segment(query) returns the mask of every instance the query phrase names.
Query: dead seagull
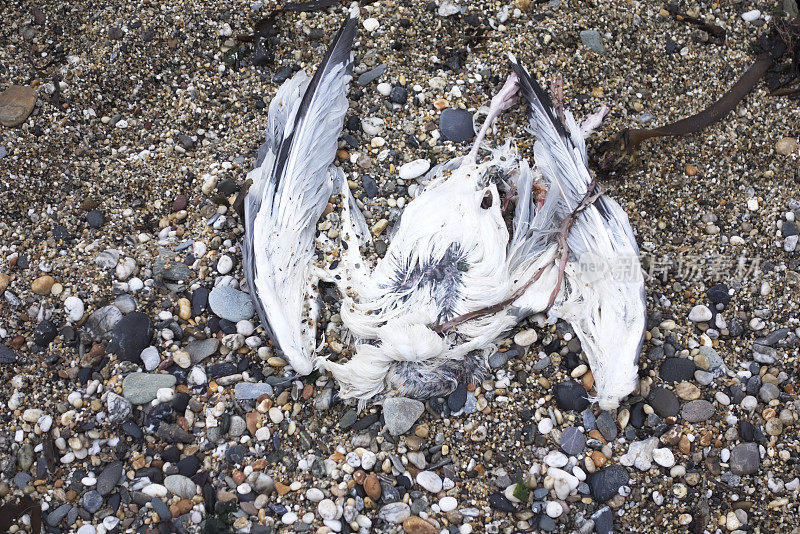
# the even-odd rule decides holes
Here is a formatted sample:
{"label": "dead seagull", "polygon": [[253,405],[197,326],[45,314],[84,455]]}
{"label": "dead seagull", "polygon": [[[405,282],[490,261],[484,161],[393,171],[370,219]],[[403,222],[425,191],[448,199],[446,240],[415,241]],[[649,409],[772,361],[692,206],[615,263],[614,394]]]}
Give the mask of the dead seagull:
{"label": "dead seagull", "polygon": [[[583,129],[578,127],[569,111],[555,108],[547,95],[512,56],[514,73],[492,101],[487,118],[470,153],[439,166],[426,175],[424,190],[406,206],[384,257],[371,270],[358,251],[369,235],[340,170],[332,163],[347,104],[346,93],[355,23],[352,15],[336,36],[312,80],[301,72],[281,86],[271,104],[263,159],[248,177],[254,181],[245,203],[245,241],[243,246],[246,278],[262,322],[274,342],[298,374],[308,374],[315,366],[330,371],[340,385],[340,396],[365,401],[386,393],[422,398],[446,394],[462,382],[479,380],[487,370],[487,357],[496,349],[494,342],[530,314],[545,313],[549,321],[567,320],[580,340],[595,376],[596,399],[602,409],[612,409],[636,387],[636,363],[644,332],[645,314],[643,284],[636,245],[624,210],[601,192],[588,171]],[[536,167],[533,171],[509,141],[477,162],[482,141],[494,118],[515,103],[518,89],[528,101]],[[317,355],[318,280],[335,283],[342,296],[340,316],[353,353],[348,361],[334,361]],[[339,241],[315,235],[317,222],[335,188],[343,195]],[[337,262],[322,266],[314,263],[315,247]],[[516,204],[510,232],[503,217],[514,199]]]}

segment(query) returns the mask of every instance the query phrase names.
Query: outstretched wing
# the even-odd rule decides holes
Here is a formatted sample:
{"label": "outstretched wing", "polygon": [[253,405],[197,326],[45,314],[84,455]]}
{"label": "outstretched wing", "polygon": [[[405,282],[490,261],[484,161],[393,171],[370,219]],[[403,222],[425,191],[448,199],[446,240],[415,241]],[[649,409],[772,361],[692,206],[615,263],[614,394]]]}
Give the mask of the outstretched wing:
{"label": "outstretched wing", "polygon": [[335,36],[312,79],[301,71],[283,84],[270,105],[266,140],[259,152],[260,165],[249,173],[252,184],[245,202],[245,235],[243,247],[244,270],[251,294],[263,326],[295,370],[302,374],[311,373],[313,366],[310,358],[314,345],[316,323],[315,280],[309,274],[317,223],[334,189],[332,164],[348,104],[346,92],[351,75],[351,50],[357,27],[357,14],[353,12]]}
{"label": "outstretched wing", "polygon": [[[644,334],[646,313],[643,281],[638,255],[638,249],[626,214],[612,198],[602,195],[578,214],[567,238],[570,260],[565,270],[566,285],[550,314],[569,322],[580,339],[594,373],[601,408],[608,409],[616,407],[618,401],[633,390],[636,380],[636,363]],[[542,173],[548,189],[544,206],[531,218],[530,202],[515,215],[529,217],[528,227],[543,228],[544,232],[532,232],[530,243],[554,242],[562,221],[577,209],[594,185],[588,166],[583,135],[570,112],[565,110],[565,123],[560,120],[548,95],[514,57],[510,55],[511,65],[518,77],[522,93],[529,102],[530,123],[536,138],[534,153],[536,165]],[[515,226],[526,227],[525,221],[515,221]]]}

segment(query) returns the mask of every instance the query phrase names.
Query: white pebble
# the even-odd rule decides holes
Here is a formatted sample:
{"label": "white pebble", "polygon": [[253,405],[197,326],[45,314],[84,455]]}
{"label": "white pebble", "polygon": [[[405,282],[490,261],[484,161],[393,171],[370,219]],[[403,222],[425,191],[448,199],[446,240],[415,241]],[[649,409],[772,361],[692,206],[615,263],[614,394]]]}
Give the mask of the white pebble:
{"label": "white pebble", "polygon": [[675,464],[675,460],[674,455],[670,449],[666,448],[658,448],[653,450],[653,459],[655,462],[663,467],[670,468]]}
{"label": "white pebble", "polygon": [[387,96],[390,94],[391,90],[391,86],[390,84],[385,82],[381,82],[376,87],[378,92],[383,96]]}
{"label": "white pebble", "polygon": [[217,265],[217,271],[221,274],[227,274],[232,270],[233,266],[233,261],[230,256],[226,255],[222,255],[219,259]]}
{"label": "white pebble", "polygon": [[696,323],[707,322],[711,320],[713,315],[711,311],[707,306],[703,305],[695,305],[691,310],[688,316],[689,320]]}
{"label": "white pebble", "polygon": [[431,471],[421,471],[416,478],[416,482],[424,489],[432,493],[437,493],[442,490],[442,479],[435,473]]}
{"label": "white pebble", "polygon": [[544,463],[551,467],[557,467],[559,468],[564,466],[568,463],[568,459],[566,455],[559,451],[551,451],[543,459]]}
{"label": "white pebble", "polygon": [[140,356],[143,362],[145,369],[149,371],[154,370],[160,363],[160,359],[157,348],[153,346],[149,346],[142,351]]}
{"label": "white pebble", "polygon": [[237,333],[246,336],[252,335],[255,329],[252,323],[248,320],[243,320],[236,323]]}
{"label": "white pebble", "polygon": [[758,200],[755,198],[751,198],[747,200],[747,206],[750,211],[757,211],[758,209]]}
{"label": "white pebble", "polygon": [[321,502],[324,498],[324,494],[321,489],[315,488],[310,488],[306,493],[306,498],[313,502]]}
{"label": "white pebble", "polygon": [[410,180],[418,177],[427,172],[430,168],[430,162],[425,159],[417,159],[401,166],[399,170],[399,177],[404,180]]}
{"label": "white pebble", "polygon": [[320,501],[317,508],[318,514],[325,520],[332,520],[336,518],[337,512],[337,507],[335,503],[330,499],[325,499]]}
{"label": "white pebble", "polygon": [[68,320],[72,322],[76,322],[80,320],[84,313],[85,309],[83,301],[80,298],[73,296],[65,298],[64,305],[65,312]]}
{"label": "white pebble", "polygon": [[553,430],[554,426],[553,421],[549,418],[544,418],[539,422],[537,426],[539,433],[544,435],[549,434]]}
{"label": "white pebble", "polygon": [[553,518],[557,518],[561,516],[563,512],[563,508],[560,503],[553,501],[549,501],[546,506],[546,512],[549,517]]}
{"label": "white pebble", "polygon": [[140,291],[144,286],[144,282],[138,277],[132,277],[128,282],[128,287],[129,291],[133,292]]}
{"label": "white pebble", "polygon": [[281,517],[281,521],[283,524],[290,525],[294,524],[298,519],[298,515],[291,511],[286,513]]}
{"label": "white pebble", "polygon": [[375,18],[371,17],[364,20],[362,24],[365,30],[370,33],[378,29],[381,23]]}
{"label": "white pebble", "polygon": [[746,21],[747,22],[752,22],[756,20],[761,16],[761,12],[757,9],[753,9],[744,13],[741,15],[742,19]]}
{"label": "white pebble", "polygon": [[439,507],[442,512],[446,513],[453,510],[457,508],[457,501],[454,497],[450,496],[446,496],[439,500]]}
{"label": "white pebble", "polygon": [[171,388],[159,388],[156,393],[156,398],[159,402],[163,403],[171,401],[174,397],[174,390]]}
{"label": "white pebble", "polygon": [[538,336],[535,330],[531,329],[526,329],[517,333],[514,337],[514,343],[520,346],[526,347],[531,345],[537,341]]}

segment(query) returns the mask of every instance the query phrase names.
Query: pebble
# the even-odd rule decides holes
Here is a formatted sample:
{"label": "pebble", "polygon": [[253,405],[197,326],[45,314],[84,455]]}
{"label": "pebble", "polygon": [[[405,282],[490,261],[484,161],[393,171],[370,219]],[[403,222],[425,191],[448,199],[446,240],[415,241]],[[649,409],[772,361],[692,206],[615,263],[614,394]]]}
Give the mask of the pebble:
{"label": "pebble", "polygon": [[554,394],[559,408],[567,410],[581,411],[585,409],[589,406],[588,394],[583,386],[579,383],[573,380],[557,384],[554,389]]}
{"label": "pebble", "polygon": [[250,319],[255,312],[254,306],[249,295],[241,291],[225,286],[216,286],[210,293],[208,299],[209,304],[213,312],[220,317],[235,323],[242,320]]}
{"label": "pebble", "polygon": [[456,143],[460,143],[475,137],[472,114],[467,110],[456,108],[447,108],[441,112],[439,123],[439,129],[445,138]]}
{"label": "pebble", "polygon": [[535,330],[531,329],[522,330],[516,334],[513,339],[515,344],[524,347],[530,346],[538,340],[538,336]]}
{"label": "pebble", "polygon": [[363,27],[367,32],[371,33],[378,29],[380,25],[380,23],[376,18],[370,17],[365,19],[362,23]]}
{"label": "pebble", "polygon": [[691,360],[687,358],[672,357],[664,359],[661,364],[659,372],[660,378],[666,382],[679,382],[688,381],[693,378],[696,367],[695,363]]}
{"label": "pebble", "polygon": [[737,445],[731,450],[730,465],[731,471],[737,475],[750,475],[755,473],[759,470],[760,464],[760,457],[759,448],[756,443],[742,443]]}
{"label": "pebble", "polygon": [[756,20],[761,16],[761,12],[757,9],[753,9],[745,12],[741,14],[742,19],[748,22],[752,22]]}
{"label": "pebble", "polygon": [[147,371],[151,371],[157,368],[161,361],[157,347],[151,346],[146,348],[141,352],[140,357],[143,363],[144,367]]}
{"label": "pebble", "polygon": [[713,404],[708,401],[701,399],[688,402],[682,407],[681,412],[682,418],[691,423],[696,423],[705,421],[712,417],[715,411]]}
{"label": "pebble", "polygon": [[404,180],[411,180],[423,175],[430,169],[430,162],[426,159],[418,159],[402,165],[399,169],[399,177]]}
{"label": "pebble", "polygon": [[217,263],[217,271],[221,274],[226,274],[230,272],[233,268],[233,260],[230,256],[226,255],[221,255]]}
{"label": "pebble", "polygon": [[135,405],[141,405],[149,403],[156,398],[157,391],[162,388],[173,388],[176,383],[176,377],[170,374],[150,373],[131,373],[125,377],[122,384],[123,388],[123,396],[131,403]]}
{"label": "pebble", "polygon": [[547,504],[545,509],[548,516],[552,518],[557,518],[561,516],[563,512],[563,507],[557,502],[553,501],[549,501]]}
{"label": "pebble", "polygon": [[164,478],[164,485],[167,490],[180,498],[191,499],[196,493],[196,483],[184,475],[176,474],[174,475],[170,475]]}
{"label": "pebble", "polygon": [[441,478],[437,474],[430,471],[420,471],[416,477],[416,482],[424,489],[432,493],[439,493],[442,489],[443,483]]}
{"label": "pebble", "polygon": [[600,502],[604,502],[608,501],[618,494],[620,488],[628,483],[629,477],[627,470],[623,467],[618,465],[613,465],[600,470],[588,477],[588,482],[592,496]]}
{"label": "pebble", "polygon": [[584,434],[576,427],[567,427],[561,432],[560,443],[562,449],[566,454],[574,456],[584,451],[586,441]]}
{"label": "pebble", "polygon": [[455,510],[458,504],[456,499],[451,496],[447,496],[440,499],[438,504],[441,511],[445,513]]}
{"label": "pebble", "polygon": [[378,517],[390,524],[399,524],[406,520],[411,514],[409,505],[402,502],[394,502],[385,505],[378,511]]}
{"label": "pebble", "polygon": [[390,397],[384,401],[382,411],[386,427],[390,434],[394,436],[402,435],[410,429],[425,410],[424,404],[418,400],[402,397]]}
{"label": "pebble", "polygon": [[123,317],[114,325],[110,343],[107,350],[118,355],[119,359],[134,362],[141,362],[141,353],[149,345],[154,333],[153,324],[150,318],[146,315],[140,312],[134,311]]}
{"label": "pebble", "polygon": [[795,138],[788,137],[784,137],[776,143],[776,150],[779,154],[784,155],[789,155],[797,151],[800,144]]}
{"label": "pebble", "polygon": [[695,305],[690,311],[688,317],[690,321],[697,323],[704,322],[708,322],[712,319],[713,315],[711,310],[707,306],[703,305]]}
{"label": "pebble", "polygon": [[0,94],[0,124],[9,128],[15,127],[24,122],[34,109],[36,101],[36,93],[34,88],[28,86],[10,85]]}
{"label": "pebble", "polygon": [[585,46],[594,52],[601,54],[603,54],[605,51],[601,35],[597,30],[588,29],[580,32],[580,39]]}
{"label": "pebble", "polygon": [[675,459],[674,455],[670,449],[666,448],[657,448],[653,450],[652,457],[655,462],[659,465],[666,468],[672,468],[675,464]]}
{"label": "pebble", "polygon": [[85,310],[84,303],[80,298],[73,296],[69,296],[64,301],[65,314],[68,320],[73,323],[80,321],[84,314]]}

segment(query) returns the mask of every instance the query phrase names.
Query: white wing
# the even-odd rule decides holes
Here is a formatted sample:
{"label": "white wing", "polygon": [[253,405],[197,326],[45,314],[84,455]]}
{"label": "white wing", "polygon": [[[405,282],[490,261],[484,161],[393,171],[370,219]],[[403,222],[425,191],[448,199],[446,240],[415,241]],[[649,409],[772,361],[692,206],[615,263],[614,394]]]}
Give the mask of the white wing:
{"label": "white wing", "polygon": [[[551,317],[564,319],[570,323],[578,336],[594,373],[598,400],[602,409],[615,409],[620,400],[634,389],[637,376],[636,364],[644,335],[646,315],[644,287],[637,247],[627,216],[617,203],[605,196],[601,196],[578,216],[566,239],[571,256],[564,274],[566,283],[550,313]],[[588,168],[583,134],[569,111],[565,111],[566,125],[559,120],[549,97],[523,67],[510,55],[512,66],[519,79],[522,93],[529,102],[530,122],[536,138],[534,149],[535,160],[549,187],[543,208],[531,218],[530,202],[516,212],[517,217],[528,216],[531,228],[542,228],[543,232],[532,232],[527,243],[516,243],[521,251],[534,242],[538,246],[556,241],[555,230],[580,205],[593,181]],[[536,219],[544,215],[550,222]],[[522,227],[525,221],[514,221]]]}
{"label": "white wing", "polygon": [[310,269],[317,223],[333,191],[335,171],[329,168],[335,156],[337,141],[348,106],[346,92],[351,70],[351,48],[356,34],[357,18],[354,12],[335,36],[313,78],[301,71],[281,86],[270,106],[266,141],[260,150],[263,157],[259,167],[249,173],[252,185],[245,201],[245,233],[243,253],[245,275],[262,324],[294,369],[301,374],[309,374],[314,367],[311,360],[316,330],[316,282]]}

